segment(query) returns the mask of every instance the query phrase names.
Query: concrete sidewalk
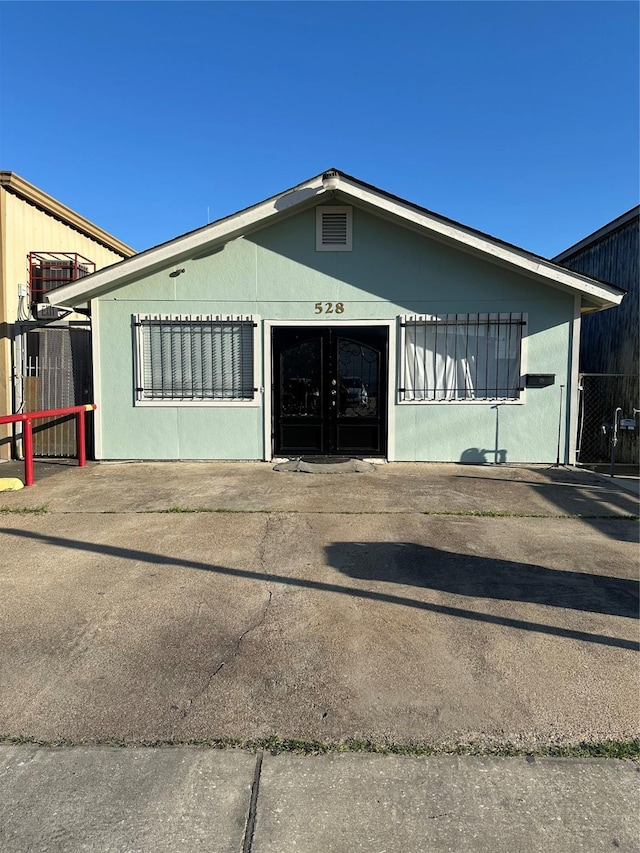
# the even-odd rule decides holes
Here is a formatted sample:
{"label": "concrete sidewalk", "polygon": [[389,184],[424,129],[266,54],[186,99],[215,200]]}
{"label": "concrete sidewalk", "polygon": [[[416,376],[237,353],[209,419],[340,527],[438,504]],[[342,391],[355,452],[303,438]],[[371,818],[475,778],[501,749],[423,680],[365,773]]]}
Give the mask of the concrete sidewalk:
{"label": "concrete sidewalk", "polygon": [[31,746],[0,746],[0,849],[5,853],[48,850],[52,853],[172,853],[206,849],[218,853],[440,853],[593,853],[597,850],[636,853],[640,849],[637,822],[639,766],[615,760],[504,758],[448,756],[417,758],[355,754],[302,757],[195,748],[123,749],[106,747],[54,749]]}

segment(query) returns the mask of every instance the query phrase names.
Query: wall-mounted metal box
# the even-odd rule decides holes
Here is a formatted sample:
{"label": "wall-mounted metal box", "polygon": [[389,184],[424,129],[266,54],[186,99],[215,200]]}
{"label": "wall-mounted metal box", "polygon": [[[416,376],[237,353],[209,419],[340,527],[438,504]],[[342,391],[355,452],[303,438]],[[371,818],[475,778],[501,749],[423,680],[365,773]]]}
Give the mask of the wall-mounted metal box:
{"label": "wall-mounted metal box", "polygon": [[529,388],[532,387],[546,387],[555,384],[555,374],[525,374],[525,387]]}

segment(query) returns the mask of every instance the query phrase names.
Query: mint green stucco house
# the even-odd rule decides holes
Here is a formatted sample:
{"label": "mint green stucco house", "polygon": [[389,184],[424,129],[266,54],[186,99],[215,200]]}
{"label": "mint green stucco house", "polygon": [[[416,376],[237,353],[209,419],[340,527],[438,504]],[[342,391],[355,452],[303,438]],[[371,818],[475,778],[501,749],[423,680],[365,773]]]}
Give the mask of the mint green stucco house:
{"label": "mint green stucco house", "polygon": [[578,392],[578,352],[580,315],[619,304],[623,291],[461,225],[332,169],[254,206],[137,255],[51,293],[50,301],[65,308],[87,306],[92,316],[97,459],[227,459],[270,460],[275,457],[311,455],[377,457],[398,460],[541,463],[574,461]]}

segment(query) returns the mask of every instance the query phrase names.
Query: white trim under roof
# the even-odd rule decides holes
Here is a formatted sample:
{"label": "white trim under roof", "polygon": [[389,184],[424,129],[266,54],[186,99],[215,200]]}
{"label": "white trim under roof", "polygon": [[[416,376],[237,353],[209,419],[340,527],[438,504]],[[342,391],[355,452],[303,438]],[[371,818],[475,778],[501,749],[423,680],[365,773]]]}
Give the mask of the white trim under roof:
{"label": "white trim under roof", "polygon": [[51,303],[61,307],[74,307],[152,273],[213,251],[231,240],[265,227],[274,221],[326,201],[337,203],[349,202],[438,240],[545,282],[550,285],[583,295],[592,309],[606,308],[620,303],[625,292],[619,288],[568,270],[547,260],[412,204],[335,170],[331,170],[332,178],[323,185],[323,173],[291,189],[239,212],[176,238],[51,292],[48,296]]}

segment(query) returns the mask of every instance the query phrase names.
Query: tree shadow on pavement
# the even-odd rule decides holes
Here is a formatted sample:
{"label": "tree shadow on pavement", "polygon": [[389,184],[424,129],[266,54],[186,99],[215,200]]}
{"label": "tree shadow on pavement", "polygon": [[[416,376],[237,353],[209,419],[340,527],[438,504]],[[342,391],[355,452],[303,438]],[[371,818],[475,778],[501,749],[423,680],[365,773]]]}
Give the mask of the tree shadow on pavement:
{"label": "tree shadow on pavement", "polygon": [[[154,566],[165,565],[210,572],[224,576],[351,596],[360,599],[419,609],[427,612],[510,628],[633,651],[638,649],[638,641],[589,632],[426,601],[406,596],[396,595],[362,586],[351,586],[264,571],[226,567],[203,562],[129,548],[73,539],[25,530],[0,528],[0,534],[43,543],[53,547],[82,551]],[[333,567],[360,579],[401,581],[394,566],[398,563],[388,550],[384,557],[385,567],[378,570],[378,577],[371,567],[371,556],[381,544],[386,548],[397,547],[396,556],[402,556],[402,563],[408,562],[403,558],[409,553],[401,543],[395,546],[391,543],[335,543],[326,548]],[[483,570],[491,573],[491,565],[519,567],[518,563],[507,563],[486,558],[477,558],[455,555],[463,561],[475,561],[476,571]],[[426,552],[431,552],[432,559],[437,554],[444,558],[452,556],[436,550],[409,545],[409,549],[421,549],[413,554],[421,554],[419,561],[424,564]],[[422,571],[416,574],[415,569],[406,577],[413,586],[429,586],[415,583]],[[538,566],[525,566],[532,578],[536,571],[550,571]],[[630,594],[626,584],[616,588],[626,596]],[[627,599],[622,611],[627,614],[632,606]],[[612,578],[614,582],[623,580]]]}

